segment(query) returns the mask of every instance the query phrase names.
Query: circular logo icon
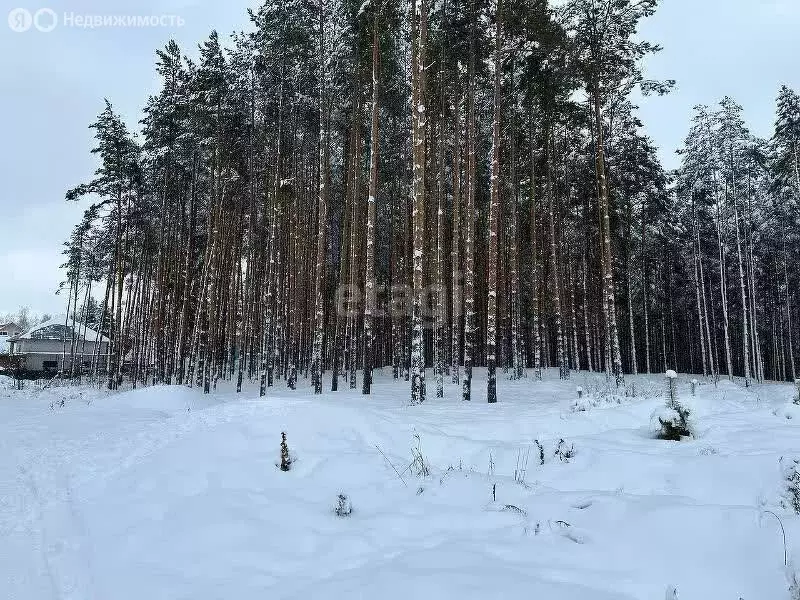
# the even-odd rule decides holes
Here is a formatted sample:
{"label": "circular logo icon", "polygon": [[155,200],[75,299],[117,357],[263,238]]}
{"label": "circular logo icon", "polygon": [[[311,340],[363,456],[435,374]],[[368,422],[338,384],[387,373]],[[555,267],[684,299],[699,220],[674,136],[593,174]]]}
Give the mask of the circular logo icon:
{"label": "circular logo icon", "polygon": [[41,32],[46,33],[53,31],[56,28],[58,20],[55,11],[49,8],[41,8],[36,11],[33,16],[33,23],[37,30]]}
{"label": "circular logo icon", "polygon": [[14,31],[19,33],[27,31],[31,27],[33,20],[31,13],[27,9],[21,8],[15,8],[10,11],[8,15],[8,23],[10,28]]}

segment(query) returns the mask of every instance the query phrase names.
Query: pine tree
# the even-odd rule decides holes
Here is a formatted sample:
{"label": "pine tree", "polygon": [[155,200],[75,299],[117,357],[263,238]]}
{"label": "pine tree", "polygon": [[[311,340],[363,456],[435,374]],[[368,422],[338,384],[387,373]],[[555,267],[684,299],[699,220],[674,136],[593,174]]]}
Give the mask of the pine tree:
{"label": "pine tree", "polygon": [[121,118],[115,113],[110,102],[106,99],[105,108],[91,128],[95,129],[95,137],[98,145],[91,151],[100,156],[101,165],[96,172],[96,178],[90,182],[69,190],[66,195],[67,200],[76,200],[87,194],[96,194],[102,198],[97,208],[108,209],[106,218],[113,233],[114,244],[108,270],[108,281],[113,290],[111,309],[112,321],[107,369],[109,389],[116,389],[121,382],[122,364],[124,353],[122,300],[125,271],[125,225],[140,182],[139,148],[133,140]]}
{"label": "pine tree", "polygon": [[319,82],[319,134],[318,143],[319,149],[318,190],[316,248],[314,287],[315,285],[313,350],[311,368],[315,394],[322,394],[323,358],[325,268],[327,217],[327,186],[329,153],[328,148],[329,142],[328,121],[326,113],[327,98],[326,94],[325,43],[325,0],[319,0],[319,53],[318,57],[320,73]]}
{"label": "pine tree", "polygon": [[498,242],[500,211],[500,129],[502,53],[502,0],[496,0],[495,13],[494,93],[494,112],[492,134],[490,193],[490,204],[488,226],[488,297],[487,320],[487,403],[497,403],[496,380],[497,308]]}
{"label": "pine tree", "polygon": [[614,282],[611,231],[611,212],[606,159],[606,142],[603,115],[605,105],[616,93],[627,95],[631,82],[642,83],[643,92],[656,91],[660,93],[667,91],[673,82],[642,82],[638,64],[645,55],[660,49],[644,41],[632,41],[639,21],[655,12],[658,0],[645,0],[638,2],[627,0],[573,0],[568,9],[574,17],[574,27],[580,51],[583,56],[583,76],[590,96],[597,190],[601,225],[600,238],[601,273],[603,284],[602,305],[606,323],[606,351],[618,387],[624,382],[617,321],[616,296]]}
{"label": "pine tree", "polygon": [[379,33],[379,13],[376,9],[373,18],[372,55],[372,92],[371,115],[369,194],[367,204],[366,247],[365,266],[366,270],[364,328],[364,359],[363,394],[369,394],[371,390],[373,355],[375,351],[374,320],[374,313],[377,302],[377,287],[375,279],[375,231],[378,178],[379,142],[379,95],[378,91],[379,77],[380,38]]}
{"label": "pine tree", "polygon": [[91,195],[92,207],[66,242],[63,291],[73,327],[95,328],[112,339],[110,355],[84,356],[74,334],[62,349],[70,375],[82,364],[107,386],[179,383],[211,390],[225,380],[264,391],[283,380],[291,390],[310,384],[320,394],[324,369],[333,370],[332,389],[344,377],[352,389],[363,366],[362,392],[371,392],[373,370],[392,363],[394,377],[411,379],[412,403],[425,398],[425,366],[432,363],[439,396],[447,369],[466,401],[471,398],[473,368],[488,367],[487,397],[496,399],[498,367],[518,379],[530,365],[539,379],[544,367],[603,369],[622,386],[624,373],[668,368],[754,380],[794,378],[798,312],[794,263],[800,258],[798,153],[800,100],[788,87],[779,92],[775,133],[769,143],[752,136],[733,99],[695,111],[674,177],[663,169],[630,97],[634,89],[663,93],[671,83],[647,81],[641,71],[642,58],[658,49],[637,36],[638,24],[656,10],[657,1],[571,0],[565,3],[472,0],[416,1],[411,12],[388,2],[271,0],[250,13],[248,29],[226,38],[213,32],[189,57],[172,41],[155,53],[159,88],[144,104],[139,138],[108,105],[94,125],[100,169],[91,181],[68,192],[70,200]]}
{"label": "pine tree", "polygon": [[419,404],[425,401],[425,366],[423,340],[423,278],[425,223],[425,202],[426,132],[427,120],[425,99],[426,81],[425,67],[428,20],[428,9],[427,0],[412,0],[414,26],[412,56],[412,122],[413,198],[412,202],[413,238],[413,296],[411,366],[411,405]]}

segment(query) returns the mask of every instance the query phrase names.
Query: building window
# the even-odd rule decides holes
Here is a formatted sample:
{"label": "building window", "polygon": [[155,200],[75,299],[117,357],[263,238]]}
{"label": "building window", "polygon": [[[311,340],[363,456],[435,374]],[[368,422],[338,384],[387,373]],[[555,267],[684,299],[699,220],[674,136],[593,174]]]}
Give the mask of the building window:
{"label": "building window", "polygon": [[8,332],[6,331],[0,331],[0,336],[8,336]]}
{"label": "building window", "polygon": [[43,361],[43,370],[48,371],[53,370],[53,371],[57,370],[58,366],[58,362],[53,360],[49,361]]}

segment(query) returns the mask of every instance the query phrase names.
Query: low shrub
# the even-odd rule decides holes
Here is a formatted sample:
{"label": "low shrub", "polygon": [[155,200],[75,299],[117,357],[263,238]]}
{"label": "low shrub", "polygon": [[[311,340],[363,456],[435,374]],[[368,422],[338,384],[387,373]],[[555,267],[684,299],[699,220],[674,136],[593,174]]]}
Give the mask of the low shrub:
{"label": "low shrub", "polygon": [[782,473],[784,481],[784,493],[781,502],[783,507],[788,510],[792,510],[796,514],[800,515],[800,459],[796,458],[792,459],[781,458]]}
{"label": "low shrub", "polygon": [[575,455],[574,443],[568,447],[564,439],[560,439],[558,443],[554,452],[554,457],[557,457],[562,462],[568,463]]}

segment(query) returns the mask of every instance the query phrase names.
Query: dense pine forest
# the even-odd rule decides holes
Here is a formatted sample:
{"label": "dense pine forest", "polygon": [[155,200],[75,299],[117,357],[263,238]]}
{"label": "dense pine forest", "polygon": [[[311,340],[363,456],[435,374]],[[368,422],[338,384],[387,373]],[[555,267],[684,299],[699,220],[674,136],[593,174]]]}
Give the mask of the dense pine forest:
{"label": "dense pine forest", "polygon": [[[240,389],[250,381],[268,396],[271,386],[312,386],[315,392],[359,387],[369,394],[373,369],[386,369],[409,384],[412,404],[448,394],[497,402],[496,377],[538,379],[545,367],[557,367],[565,380],[576,370],[602,371],[621,387],[627,374],[673,369],[716,377],[786,380],[797,377],[800,189],[800,95],[785,87],[778,91],[774,133],[768,141],[752,135],[734,98],[713,99],[695,109],[680,156],[682,166],[674,172],[664,169],[633,103],[642,94],[666,94],[675,82],[648,80],[641,62],[660,47],[638,36],[639,24],[656,12],[658,0],[356,0],[269,0],[242,18],[244,30],[224,39],[214,32],[195,49],[181,49],[173,42],[155,52],[161,90],[146,100],[142,115],[119,115],[108,101],[92,127],[99,167],[93,179],[67,192],[67,200],[87,199],[85,214],[67,242],[63,289],[71,318],[111,338],[110,355],[81,358],[109,386],[167,383],[201,386],[207,393],[224,379]],[[477,366],[488,368],[488,389],[473,389],[472,371]],[[67,353],[82,353],[75,341]]]}

